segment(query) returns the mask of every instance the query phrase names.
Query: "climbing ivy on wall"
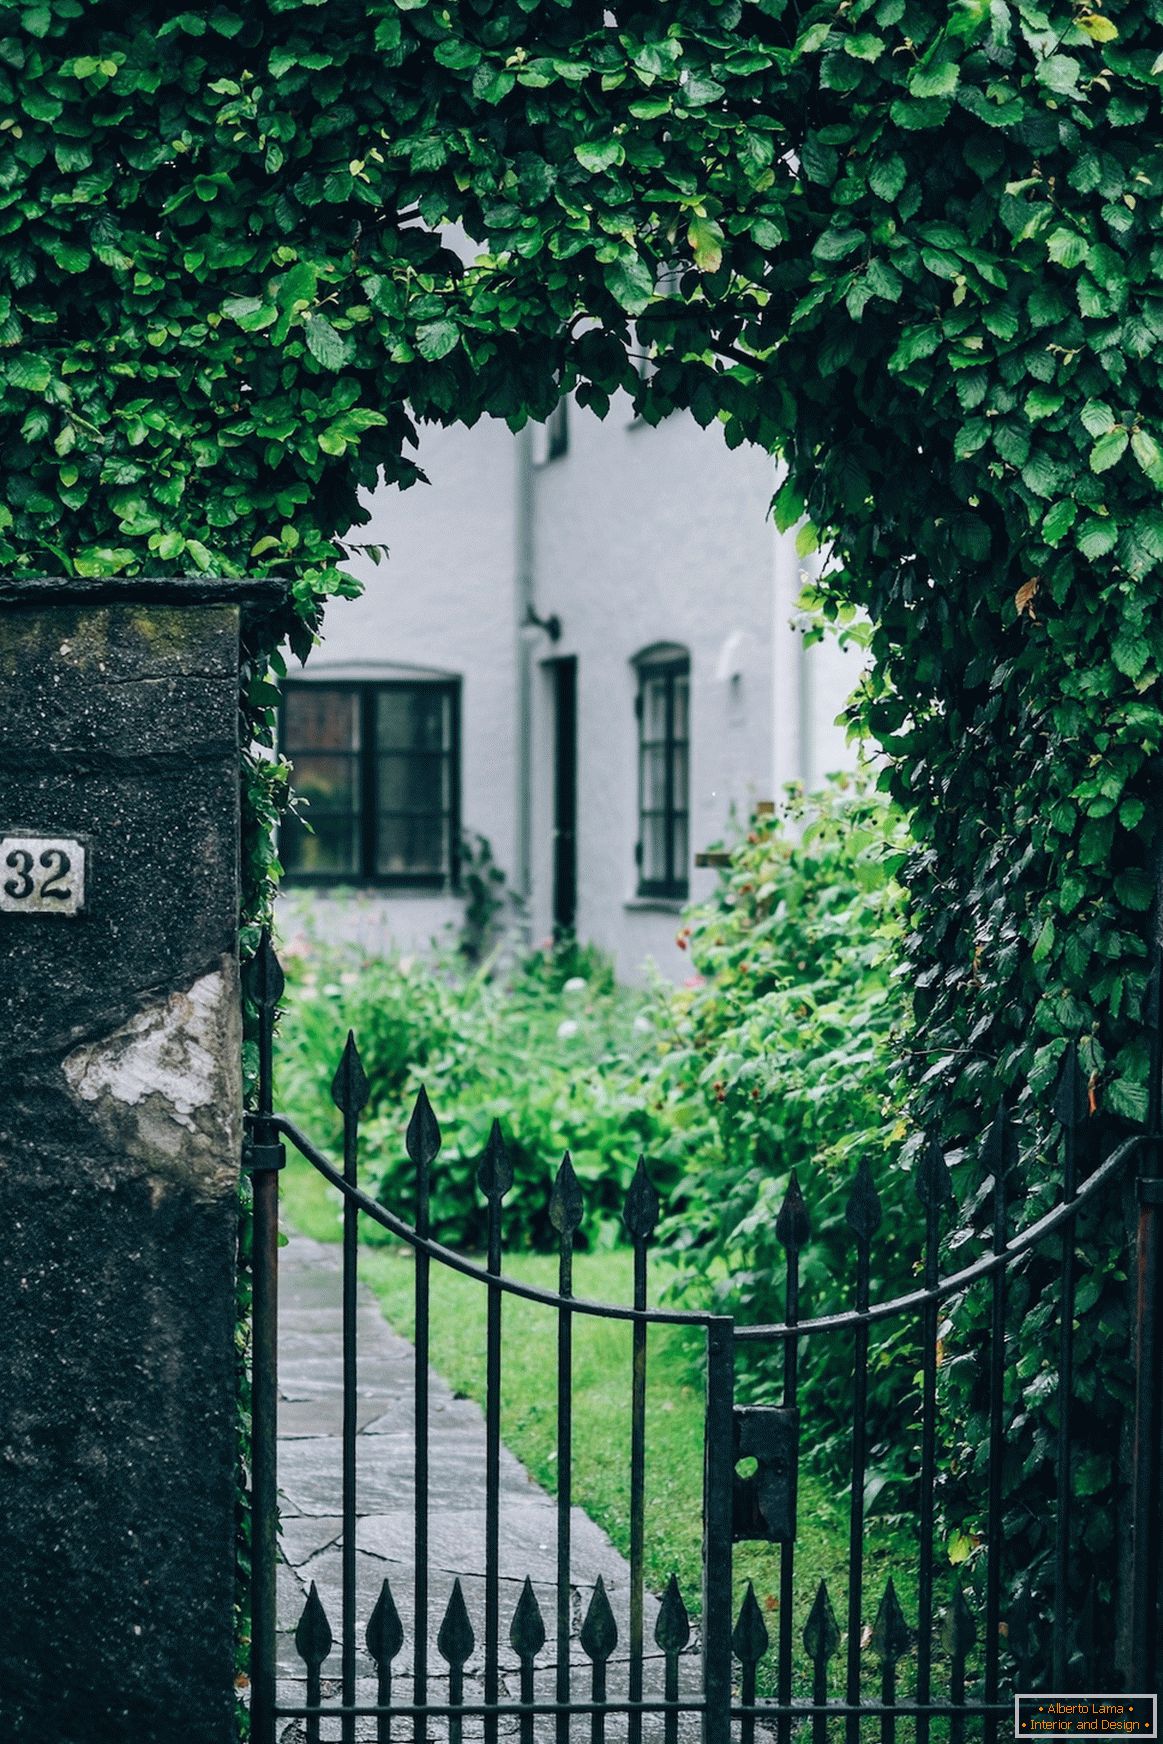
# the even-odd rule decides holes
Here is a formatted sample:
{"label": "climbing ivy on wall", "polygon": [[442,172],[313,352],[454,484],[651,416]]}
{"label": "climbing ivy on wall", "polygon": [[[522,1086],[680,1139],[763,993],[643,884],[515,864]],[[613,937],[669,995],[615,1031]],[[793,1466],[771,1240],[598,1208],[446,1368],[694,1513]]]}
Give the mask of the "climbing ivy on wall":
{"label": "climbing ivy on wall", "polygon": [[[329,595],[353,592],[338,543],[363,520],[360,487],[416,480],[415,424],[545,415],[563,389],[601,413],[620,386],[655,420],[677,405],[787,459],[776,516],[834,554],[821,590],[825,612],[869,611],[876,661],[857,712],[887,754],[885,782],[911,811],[917,850],[908,869],[919,1046],[915,1116],[956,1145],[976,1137],[980,1107],[1005,1090],[1041,1104],[1065,1050],[1080,1036],[1096,1102],[1114,1119],[1143,1115],[1146,1057],[1139,1017],[1156,864],[1163,473],[1159,0],[1130,0],[1106,16],[1079,0],[690,0],[621,6],[534,0],[278,0],[167,13],[142,5],[35,0],[6,9],[0,46],[0,566],[90,575],[206,571],[286,575],[287,608],[253,634],[246,708],[258,739],[269,733],[269,663],[282,636],[305,652]],[[265,912],[280,768],[249,763],[248,920]],[[446,239],[453,224],[489,250],[468,266]],[[660,366],[641,382],[633,354],[653,345]],[[1053,1166],[1029,1163],[1032,1209]],[[1101,1318],[1109,1280],[1099,1275],[1087,1322]]]}

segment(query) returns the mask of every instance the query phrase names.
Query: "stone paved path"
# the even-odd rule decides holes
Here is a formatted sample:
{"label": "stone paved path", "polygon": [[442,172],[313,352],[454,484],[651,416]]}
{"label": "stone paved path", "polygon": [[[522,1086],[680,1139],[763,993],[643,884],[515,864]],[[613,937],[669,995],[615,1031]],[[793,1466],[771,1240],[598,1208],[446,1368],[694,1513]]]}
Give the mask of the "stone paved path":
{"label": "stone paved path", "polygon": [[[324,1667],[324,1693],[338,1696],[338,1637],[341,1612],[341,1356],[340,1251],[297,1237],[280,1253],[280,1356],[279,1481],[283,1565],[279,1568],[280,1699],[301,1700],[303,1667],[294,1649],[293,1634],[310,1582],[314,1581],[336,1636],[336,1647]],[[413,1348],[384,1322],[371,1293],[361,1288],[359,1316],[359,1442],[357,1458],[359,1700],[375,1701],[374,1669],[363,1650],[363,1631],[383,1580],[388,1578],[405,1628],[405,1646],[393,1667],[400,1699],[409,1700],[415,1596],[413,1547]],[[431,1377],[429,1615],[427,1620],[432,1701],[446,1700],[445,1666],[434,1645],[455,1576],[459,1576],[478,1642],[484,1633],[485,1431],[483,1413],[475,1403],[456,1397],[436,1374]],[[531,1576],[550,1638],[537,1662],[536,1700],[554,1700],[557,1506],[504,1448],[501,1456],[501,1699],[518,1699],[517,1659],[508,1646],[508,1627],[525,1575]],[[620,1634],[608,1679],[611,1699],[626,1691],[629,1569],[606,1535],[579,1509],[573,1509],[571,1575],[573,1616],[572,1683],[576,1698],[589,1697],[589,1667],[576,1638],[594,1583],[600,1573],[611,1601]],[[658,1600],[647,1597],[646,1695],[662,1695],[662,1660],[652,1645]],[[465,1701],[484,1700],[480,1648],[466,1666]],[[698,1690],[698,1642],[694,1640],[682,1658],[682,1690]],[[589,1717],[574,1717],[570,1744],[583,1744],[591,1736]],[[701,1732],[697,1716],[680,1717],[680,1740],[690,1744]],[[626,1739],[625,1718],[609,1717],[605,1727],[608,1744]],[[643,1727],[647,1744],[663,1736],[661,1716],[650,1716]],[[301,1722],[286,1722],[281,1735],[286,1744],[298,1744]],[[536,1727],[539,1743],[553,1739],[553,1722],[541,1717]],[[412,1737],[411,1720],[393,1722],[393,1740]],[[465,1719],[465,1740],[481,1736],[480,1720]],[[358,1722],[358,1738],[375,1738],[374,1720]],[[447,1738],[446,1725],[430,1721],[429,1737]],[[324,1723],[322,1739],[338,1739],[336,1723]],[[501,1720],[501,1731],[512,1734],[516,1720]]]}

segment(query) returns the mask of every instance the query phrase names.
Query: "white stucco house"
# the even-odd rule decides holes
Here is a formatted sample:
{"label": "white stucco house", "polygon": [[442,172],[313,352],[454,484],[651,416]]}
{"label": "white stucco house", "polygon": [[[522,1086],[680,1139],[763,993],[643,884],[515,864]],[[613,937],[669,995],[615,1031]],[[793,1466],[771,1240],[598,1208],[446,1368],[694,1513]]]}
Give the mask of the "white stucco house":
{"label": "white stucco house", "polygon": [[501,423],[425,432],[420,458],[431,485],[374,494],[371,524],[352,537],[389,547],[387,563],[355,562],[367,589],[360,601],[331,604],[324,641],[285,683],[280,732],[316,833],[288,825],[280,842],[289,903],[309,901],[321,930],[359,936],[365,944],[418,948],[460,918],[460,844],[465,833],[486,837],[515,897],[527,939],[535,943],[564,928],[610,952],[623,979],[635,979],[649,958],[668,975],[690,970],[674,939],[682,905],[712,889],[716,873],[694,862],[738,814],[797,780],[809,786],[856,761],[836,718],[858,677],[858,660],[831,642],[807,648],[794,620],[805,564],[767,516],[775,478],[770,460],[753,450],[728,451],[716,427],[705,431],[681,412],[652,428],[618,405],[603,422],[566,401],[548,425],[515,436]]}

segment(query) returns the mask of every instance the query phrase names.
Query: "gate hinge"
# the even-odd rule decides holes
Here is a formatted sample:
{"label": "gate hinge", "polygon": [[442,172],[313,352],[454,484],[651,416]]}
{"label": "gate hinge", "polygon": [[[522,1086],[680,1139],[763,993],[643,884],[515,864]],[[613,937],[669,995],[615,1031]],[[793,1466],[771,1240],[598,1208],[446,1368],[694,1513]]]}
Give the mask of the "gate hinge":
{"label": "gate hinge", "polygon": [[[733,1540],[790,1543],[795,1540],[799,1412],[792,1407],[734,1407]],[[745,1476],[737,1468],[743,1460],[755,1460],[757,1469]]]}
{"label": "gate hinge", "polygon": [[281,1143],[269,1144],[253,1144],[248,1142],[243,1145],[242,1166],[244,1172],[253,1175],[263,1173],[275,1172],[284,1168],[286,1160],[285,1146]]}

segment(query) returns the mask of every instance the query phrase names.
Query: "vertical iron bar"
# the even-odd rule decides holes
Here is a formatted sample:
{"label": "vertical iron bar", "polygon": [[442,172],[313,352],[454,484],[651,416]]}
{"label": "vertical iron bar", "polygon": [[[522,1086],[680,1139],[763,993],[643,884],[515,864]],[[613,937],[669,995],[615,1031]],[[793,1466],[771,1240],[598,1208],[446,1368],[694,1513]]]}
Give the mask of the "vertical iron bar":
{"label": "vertical iron bar", "polygon": [[[744,1708],[752,1707],[756,1700],[757,1662],[744,1662],[742,1667],[741,1690],[741,1703]],[[740,1724],[740,1744],[754,1744],[756,1715],[752,1712],[743,1714]],[[665,1744],[677,1744],[677,1727],[673,1739],[668,1735]]]}
{"label": "vertical iron bar", "polygon": [[449,1716],[449,1744],[462,1744],[463,1734],[463,1720],[461,1714],[457,1711],[463,1702],[463,1665],[453,1663],[449,1669],[449,1702],[453,1711]]}
{"label": "vertical iron bar", "polygon": [[[848,1564],[848,1619],[846,1698],[849,1704],[860,1701],[860,1660],[862,1627],[864,1494],[867,1453],[867,1383],[869,1330],[867,1321],[859,1321],[855,1329],[853,1404],[852,1485],[850,1508]],[[858,1260],[857,1309],[866,1313],[868,1306],[869,1263],[867,1247],[863,1245]],[[847,1744],[858,1744],[860,1736],[860,1718],[858,1714],[848,1714],[845,1724]]]}
{"label": "vertical iron bar", "polygon": [[[634,1321],[632,1335],[632,1379],[630,1509],[629,1698],[631,1702],[641,1702],[643,1695],[645,1440],[647,1328],[644,1320]],[[645,1311],[647,1292],[646,1241],[637,1239],[634,1244],[633,1306],[640,1311]],[[628,1744],[642,1744],[642,1716],[640,1712],[630,1712],[628,1719]]]}
{"label": "vertical iron bar", "polygon": [[707,1379],[704,1499],[702,1652],[704,1697],[703,1744],[731,1744],[732,1655],[731,1630],[734,1436],[734,1319],[714,1316],[707,1325]]}
{"label": "vertical iron bar", "polygon": [[881,1722],[881,1744],[895,1744],[896,1730],[895,1704],[896,1698],[896,1681],[895,1660],[890,1658],[884,1661],[882,1669],[882,1679],[881,1698],[884,1710]]}
{"label": "vertical iron bar", "polygon": [[[342,1452],[342,1597],[341,1670],[343,1704],[349,1707],[355,1704],[356,1630],[356,1441],[358,1426],[357,1379],[358,1246],[358,1207],[353,1198],[344,1196],[342,1279],[343,1359]],[[367,1088],[353,1038],[351,1032],[331,1091],[344,1116],[344,1181],[353,1189],[358,1186],[358,1126],[360,1110],[366,1100]],[[355,1744],[355,1718],[345,1713],[341,1724],[342,1744]]]}
{"label": "vertical iron bar", "polygon": [[827,1685],[827,1662],[837,1652],[840,1636],[825,1583],[821,1580],[803,1632],[804,1647],[813,1666],[813,1711],[812,1732],[813,1744],[828,1744]]}
{"label": "vertical iron bar", "polygon": [[[385,1709],[390,1707],[392,1682],[391,1661],[379,1665],[377,1669],[377,1705]],[[391,1730],[391,1719],[389,1714],[381,1713],[377,1718],[377,1744],[390,1744]]]}
{"label": "vertical iron bar", "polygon": [[[572,1480],[572,1310],[564,1305],[558,1308],[557,1492],[556,1679],[556,1699],[560,1704],[570,1701],[571,1658],[571,1587],[570,1583]],[[572,1296],[572,1266],[573,1230],[565,1228],[560,1235],[559,1277],[558,1293],[565,1305]],[[561,1711],[556,1717],[556,1744],[569,1744],[569,1714]]]}
{"label": "vertical iron bar", "polygon": [[1136,1324],[1134,1350],[1135,1374],[1135,1405],[1132,1482],[1132,1567],[1131,1571],[1130,1688],[1153,1691],[1160,1668],[1158,1661],[1158,1597],[1160,1558],[1160,1366],[1163,1349],[1160,1333],[1160,1296],[1163,1289],[1163,1013],[1163,956],[1157,953],[1150,1009],[1152,1028],[1147,1131],[1138,1183]]}
{"label": "vertical iron bar", "polygon": [[665,1678],[664,1697],[666,1702],[676,1704],[672,1709],[668,1707],[664,1722],[664,1744],[678,1744],[678,1717],[679,1681],[678,1654],[668,1653],[665,1658]]}
{"label": "vertical iron bar", "polygon": [[[918,1703],[928,1703],[931,1697],[931,1675],[934,1604],[933,1575],[936,1457],[936,1394],[938,1303],[930,1297],[923,1305],[921,1316],[922,1374],[922,1439],[920,1479],[917,1666],[916,1694]],[[938,1281],[939,1202],[934,1197],[925,1205],[924,1286],[927,1292],[934,1289]],[[917,1744],[927,1744],[930,1728],[929,1715],[920,1715],[917,1724]]]}
{"label": "vertical iron bar", "polygon": [[[522,1658],[520,1666],[520,1700],[522,1704],[532,1704],[535,1699],[534,1664],[532,1658]],[[534,1744],[534,1736],[535,1716],[531,1713],[523,1713],[520,1719],[520,1744]]]}
{"label": "vertical iron bar", "polygon": [[[989,1395],[986,1600],[984,1655],[984,1700],[997,1702],[999,1687],[1002,1506],[1003,1502],[1005,1338],[1007,1285],[1006,1268],[1000,1265],[992,1275]],[[992,1248],[995,1255],[1004,1252],[1006,1240],[1007,1181],[1012,1141],[1007,1107],[999,1102],[991,1129],[989,1152],[994,1174]],[[998,1734],[997,1716],[988,1716],[983,1725],[984,1744],[993,1744]]]}
{"label": "vertical iron bar", "polygon": [[[1055,1528],[1054,1619],[1052,1654],[1053,1690],[1065,1691],[1071,1636],[1068,1595],[1069,1541],[1072,1508],[1071,1503],[1070,1417],[1073,1388],[1073,1323],[1075,1292],[1075,1222],[1067,1221],[1062,1234],[1059,1323],[1058,1398],[1058,1428],[1056,1458],[1057,1507]],[[1076,1126],[1075,1085],[1080,1076],[1073,1044],[1065,1084],[1064,1108],[1059,1112],[1068,1116],[1064,1124],[1063,1161],[1063,1202],[1070,1203],[1076,1196]]]}
{"label": "vertical iron bar", "polygon": [[[776,1223],[777,1238],[785,1248],[786,1260],[785,1317],[787,1326],[794,1327],[799,1319],[800,1251],[809,1234],[808,1216],[794,1171]],[[782,1707],[791,1702],[793,1662],[794,1540],[789,1540],[780,1546],[780,1608],[778,1628],[777,1698]],[[784,1340],[783,1363],[783,1407],[794,1410],[797,1406],[799,1339],[793,1335]],[[791,1744],[791,1714],[785,1710],[777,1718],[777,1744]]]}
{"label": "vertical iron bar", "polygon": [[[789,1540],[780,1546],[780,1612],[778,1626],[778,1652],[777,1695],[780,1704],[790,1704],[792,1688],[794,1587],[794,1540]],[[798,1358],[798,1340],[793,1337],[784,1340],[784,1371],[783,1402],[785,1407],[794,1409],[797,1402]],[[788,1254],[787,1324],[794,1325],[798,1316],[798,1251]],[[777,1744],[791,1744],[791,1714],[783,1711],[777,1721]]]}
{"label": "vertical iron bar", "polygon": [[252,1313],[251,1666],[251,1736],[255,1744],[275,1744],[277,1511],[278,1293],[278,1174],[284,1153],[266,1122],[273,1109],[273,1029],[282,978],[268,936],[264,932],[252,974],[258,1016],[258,1106],[252,1153]]}
{"label": "vertical iron bar", "polygon": [[[414,1464],[414,1612],[413,1677],[414,1701],[418,1706],[427,1703],[428,1675],[428,1579],[429,1341],[430,1255],[421,1247],[415,1251],[414,1310],[415,1325],[414,1390],[415,1437]],[[416,1232],[424,1241],[429,1237],[429,1161],[426,1147],[417,1153]],[[414,1718],[414,1744],[427,1744],[427,1719],[420,1713]]]}
{"label": "vertical iron bar", "polygon": [[[936,1454],[936,1297],[929,1295],[921,1309],[921,1502],[919,1532],[921,1554],[917,1571],[917,1702],[928,1702],[933,1694],[933,1526],[935,1522]],[[917,1172],[917,1192],[924,1208],[924,1290],[935,1291],[938,1280],[938,1247],[943,1200],[949,1196],[949,1176],[934,1140],[930,1143]],[[917,1714],[917,1744],[929,1744],[929,1714]]]}
{"label": "vertical iron bar", "polygon": [[310,1664],[307,1669],[306,1686],[306,1708],[312,1711],[306,1715],[305,1729],[306,1733],[306,1744],[320,1744],[321,1670],[319,1664]]}
{"label": "vertical iron bar", "polygon": [[[599,1703],[604,1704],[607,1699],[607,1677],[605,1660],[595,1658],[592,1665],[591,1699],[595,1704]],[[605,1707],[595,1707],[591,1720],[591,1744],[604,1744],[605,1736]]]}
{"label": "vertical iron bar", "polygon": [[[881,1210],[866,1158],[860,1164],[846,1211],[846,1220],[855,1237],[857,1246],[855,1305],[858,1318],[854,1333],[852,1469],[849,1524],[846,1701],[858,1705],[861,1698],[861,1649],[864,1546],[863,1542],[864,1504],[868,1438],[867,1419],[869,1327],[868,1320],[871,1240],[881,1220]],[[860,1744],[860,1713],[848,1714],[844,1726],[847,1744]]]}
{"label": "vertical iron bar", "polygon": [[[501,1337],[501,1290],[490,1285],[487,1306],[486,1405],[485,1655],[484,1676],[484,1703],[495,1704],[499,1701],[499,1540]],[[491,1277],[499,1277],[501,1270],[501,1203],[499,1195],[488,1196],[488,1243],[487,1268]],[[484,1716],[484,1744],[496,1744],[498,1723],[495,1711]]]}
{"label": "vertical iron bar", "polygon": [[816,1708],[812,1723],[813,1744],[828,1744],[828,1718],[823,1709],[827,1701],[827,1660],[818,1656],[813,1663],[813,1681],[812,1700]]}

